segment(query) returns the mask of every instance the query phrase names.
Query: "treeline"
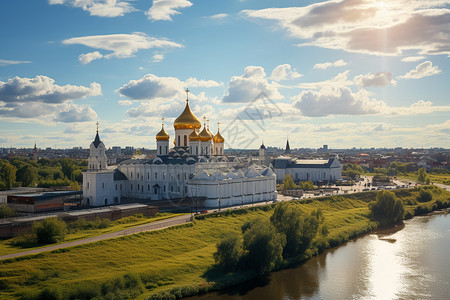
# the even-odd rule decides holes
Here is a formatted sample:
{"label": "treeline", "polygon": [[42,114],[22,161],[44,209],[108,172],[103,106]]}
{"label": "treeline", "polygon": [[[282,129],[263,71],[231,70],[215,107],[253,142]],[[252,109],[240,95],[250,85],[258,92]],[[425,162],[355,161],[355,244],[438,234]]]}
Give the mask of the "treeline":
{"label": "treeline", "polygon": [[274,211],[270,219],[260,217],[250,220],[243,224],[240,233],[234,232],[229,233],[216,245],[217,250],[214,254],[214,258],[217,265],[227,271],[246,270],[250,269],[260,273],[266,273],[278,268],[284,263],[288,264],[294,261],[301,261],[311,256],[310,249],[312,241],[316,236],[318,232],[323,235],[327,235],[328,231],[325,225],[323,225],[324,219],[323,213],[319,210],[314,211],[310,214],[304,212],[297,206],[287,202],[281,202],[275,206]]}
{"label": "treeline", "polygon": [[87,169],[87,160],[76,160],[68,158],[56,159],[49,159],[45,158],[35,161],[25,157],[16,157],[8,159],[0,159],[0,191],[14,187],[33,187],[70,186],[75,190],[79,190],[79,186],[83,179],[82,172]]}
{"label": "treeline", "polygon": [[286,174],[284,179],[283,180],[282,185],[282,189],[285,190],[297,189],[308,190],[314,190],[319,188],[310,180],[303,182],[301,181],[297,184],[296,185],[291,175],[290,174]]}

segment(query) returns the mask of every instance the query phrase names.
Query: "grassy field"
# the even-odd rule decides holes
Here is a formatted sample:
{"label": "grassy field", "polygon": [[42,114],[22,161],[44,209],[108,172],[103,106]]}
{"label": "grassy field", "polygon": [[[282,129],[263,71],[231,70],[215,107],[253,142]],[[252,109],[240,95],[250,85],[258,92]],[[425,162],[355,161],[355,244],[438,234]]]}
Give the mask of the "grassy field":
{"label": "grassy field", "polygon": [[[72,233],[67,234],[63,242],[67,242],[101,235],[106,233],[115,232],[140,225],[148,223],[154,222],[181,215],[183,214],[165,213],[159,213],[155,216],[147,217],[140,215],[127,217],[111,222],[107,228],[86,230],[82,230]],[[26,237],[21,236],[4,240],[0,240],[0,255],[3,255],[25,251],[44,247],[49,245],[40,245],[35,242],[30,243],[28,242],[22,242]]]}
{"label": "grassy field", "polygon": [[[431,182],[444,184],[449,185],[450,185],[450,174],[427,173],[427,175],[430,179]],[[414,182],[418,182],[418,176],[417,172],[412,172],[408,173],[402,173],[396,177],[400,179],[405,178],[403,179],[411,180]]]}
{"label": "grassy field", "polygon": [[[272,213],[273,205],[231,211],[210,215],[203,215],[192,224],[187,224],[158,231],[142,233],[32,256],[0,261],[0,299],[39,299],[64,299],[115,298],[148,299],[153,295],[152,299],[174,299],[183,295],[188,295],[215,289],[242,281],[254,275],[250,273],[224,274],[214,269],[212,255],[215,250],[215,245],[227,231],[239,231],[242,224],[247,220],[258,216],[269,217]],[[329,233],[326,237],[321,236],[315,240],[313,253],[322,248],[339,245],[349,239],[370,231],[378,225],[369,219],[368,203],[375,199],[376,191],[357,194],[326,197],[293,202],[307,212],[320,208],[324,213]],[[419,189],[395,191],[396,195],[404,201],[406,213],[413,214],[429,211],[450,204],[450,192],[432,187],[427,189],[433,194],[433,200],[426,203],[416,203]]]}

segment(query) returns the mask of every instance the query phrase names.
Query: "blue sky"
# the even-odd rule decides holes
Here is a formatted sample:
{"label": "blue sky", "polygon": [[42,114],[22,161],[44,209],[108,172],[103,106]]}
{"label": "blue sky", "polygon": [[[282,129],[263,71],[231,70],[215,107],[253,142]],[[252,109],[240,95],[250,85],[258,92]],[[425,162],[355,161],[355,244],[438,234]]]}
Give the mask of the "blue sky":
{"label": "blue sky", "polygon": [[2,28],[0,54],[0,147],[32,147],[36,140],[38,147],[70,148],[77,146],[87,147],[95,134],[95,123],[99,121],[101,136],[107,147],[118,146],[155,148],[155,135],[161,127],[161,117],[165,118],[166,130],[173,136],[172,121],[183,111],[186,96],[183,89],[190,88],[190,107],[199,118],[206,116],[210,121],[211,131],[216,133],[218,120],[228,148],[257,148],[263,139],[265,145],[283,147],[288,137],[293,148],[315,148],[327,143],[330,148],[371,147],[450,147],[450,78],[448,73],[450,49],[450,1],[433,0],[413,1],[400,0],[388,1],[361,0],[325,1],[264,1],[248,0],[208,1],[166,0],[153,1],[85,0],[0,0],[0,24]]}

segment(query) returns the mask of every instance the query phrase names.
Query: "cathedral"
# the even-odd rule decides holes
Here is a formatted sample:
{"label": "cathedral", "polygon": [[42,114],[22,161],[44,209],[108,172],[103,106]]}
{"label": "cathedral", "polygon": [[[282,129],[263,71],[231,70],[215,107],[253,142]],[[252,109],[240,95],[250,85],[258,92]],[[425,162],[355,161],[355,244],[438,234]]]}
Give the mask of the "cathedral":
{"label": "cathedral", "polygon": [[155,158],[137,159],[130,159],[117,166],[108,166],[104,144],[100,139],[97,126],[97,132],[94,140],[90,146],[90,155],[88,161],[88,170],[83,173],[83,192],[84,204],[90,206],[100,206],[120,203],[122,198],[136,199],[152,201],[156,200],[183,199],[190,198],[200,202],[198,204],[211,208],[238,205],[263,201],[275,200],[277,196],[276,187],[276,176],[272,168],[248,164],[245,159],[237,157],[228,157],[224,155],[224,139],[220,133],[219,126],[215,135],[209,130],[209,122],[204,118],[203,127],[201,122],[190,109],[188,96],[189,90],[186,90],[187,96],[185,109],[173,124],[175,132],[174,147],[170,148],[170,137],[164,128],[164,122],[160,131],[156,134],[157,154]]}

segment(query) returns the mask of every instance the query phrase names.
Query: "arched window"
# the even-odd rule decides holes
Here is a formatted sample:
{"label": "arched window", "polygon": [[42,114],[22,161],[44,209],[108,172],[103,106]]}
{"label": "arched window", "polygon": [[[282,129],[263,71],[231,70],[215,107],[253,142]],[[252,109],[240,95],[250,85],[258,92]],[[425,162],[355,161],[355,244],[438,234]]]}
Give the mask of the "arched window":
{"label": "arched window", "polygon": [[180,135],[178,135],[178,142],[176,146],[180,146],[181,144],[180,139]]}
{"label": "arched window", "polygon": [[187,135],[184,135],[184,145],[186,148],[187,144]]}
{"label": "arched window", "polygon": [[162,153],[162,146],[159,146],[159,151],[161,155]]}

